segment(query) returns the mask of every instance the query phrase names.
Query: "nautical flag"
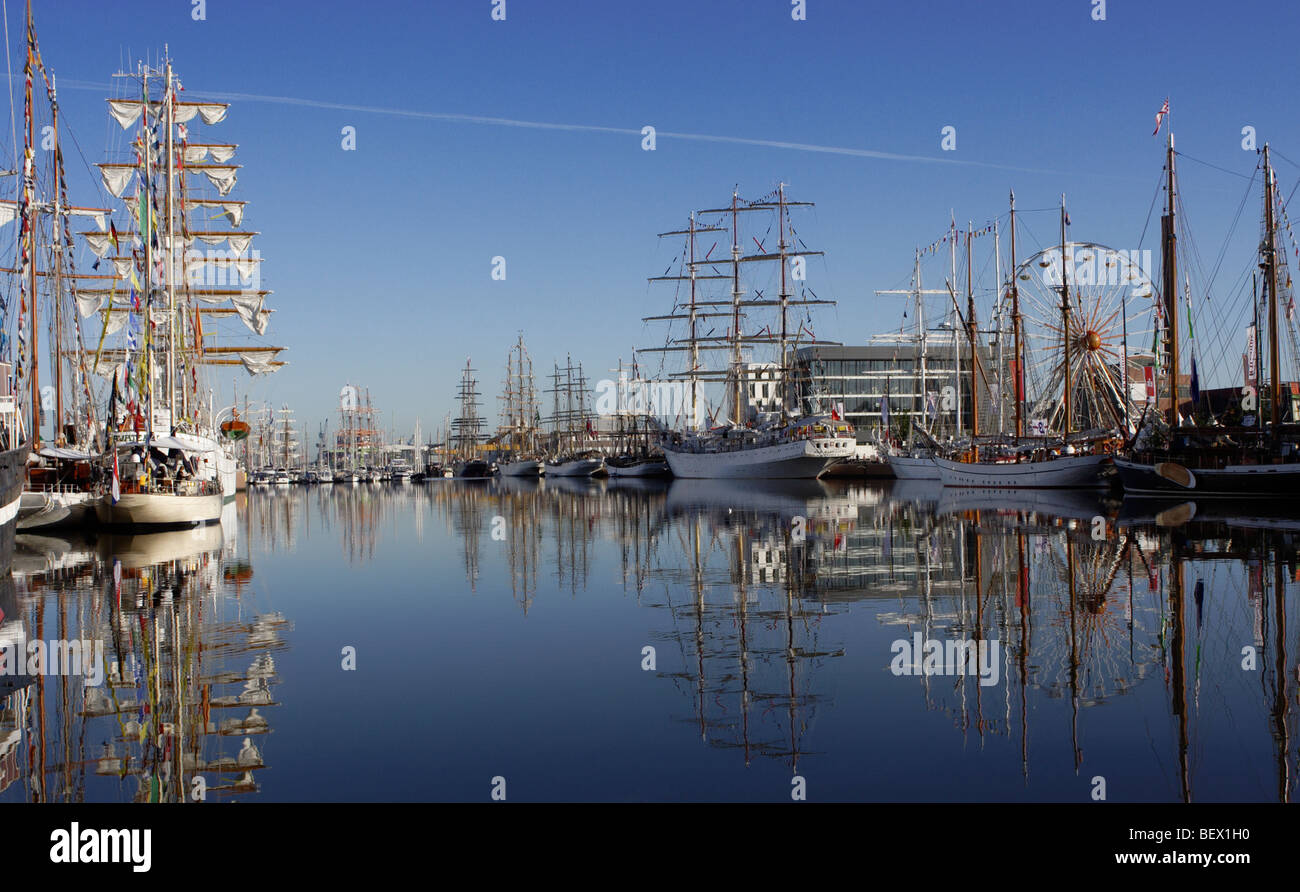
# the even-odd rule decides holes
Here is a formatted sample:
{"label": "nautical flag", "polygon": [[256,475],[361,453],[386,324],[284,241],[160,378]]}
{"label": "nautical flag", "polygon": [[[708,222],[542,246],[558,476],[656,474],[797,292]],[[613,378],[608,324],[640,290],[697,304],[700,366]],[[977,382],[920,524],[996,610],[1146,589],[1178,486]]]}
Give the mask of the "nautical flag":
{"label": "nautical flag", "polygon": [[889,397],[887,395],[881,397],[880,411],[882,427],[887,429],[890,423],[889,412]]}
{"label": "nautical flag", "polygon": [[1065,223],[1066,227],[1071,225],[1071,221],[1069,216],[1068,211],[1066,211],[1065,216]]}
{"label": "nautical flag", "polygon": [[1193,403],[1199,403],[1200,399],[1200,390],[1197,366],[1194,354],[1191,361],[1191,369],[1190,392]]}
{"label": "nautical flag", "polygon": [[113,466],[110,495],[113,505],[119,501],[120,497],[119,469],[118,464],[118,453],[115,447],[113,450]]}
{"label": "nautical flag", "polygon": [[842,420],[838,410],[838,403],[833,403],[831,407],[831,420],[836,421]]}
{"label": "nautical flag", "polygon": [[1153,132],[1153,136],[1158,134],[1164,118],[1169,113],[1170,107],[1168,98],[1166,98],[1160,110],[1156,113],[1155,118],[1156,127]]}

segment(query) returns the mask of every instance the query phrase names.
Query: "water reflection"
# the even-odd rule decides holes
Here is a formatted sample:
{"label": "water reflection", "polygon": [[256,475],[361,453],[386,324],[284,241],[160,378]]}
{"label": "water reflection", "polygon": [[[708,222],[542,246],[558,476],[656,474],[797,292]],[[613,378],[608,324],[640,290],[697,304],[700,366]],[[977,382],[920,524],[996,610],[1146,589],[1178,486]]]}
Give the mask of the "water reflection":
{"label": "water reflection", "polygon": [[[592,746],[546,750],[555,776],[581,777],[597,759],[617,766],[670,757],[680,788],[637,788],[634,768],[608,769],[599,788],[563,787],[554,797],[624,798],[622,782],[648,796],[745,798],[767,777],[832,776],[845,797],[868,799],[1086,799],[1093,777],[1107,777],[1113,800],[1292,799],[1297,765],[1296,522],[1285,505],[1109,502],[1094,493],[964,491],[923,483],[630,481],[565,478],[294,488],[253,492],[219,528],[153,537],[78,539],[20,537],[0,608],[30,638],[101,637],[120,670],[100,689],[66,676],[0,677],[0,798],[179,799],[197,773],[222,797],[255,793],[265,761],[260,744],[276,722],[299,726],[277,753],[282,798],[316,798],[332,770],[359,775],[354,797],[475,798],[463,766],[545,747],[557,731],[548,714],[576,716]],[[296,698],[274,696],[284,666],[337,662],[338,645],[369,631],[395,637],[440,684],[411,685],[412,660],[404,656],[340,682],[300,671]],[[384,770],[357,765],[355,743],[318,732],[337,723],[338,698],[371,701],[367,733],[391,741]],[[267,578],[298,593],[295,612],[317,635],[287,651],[288,622],[269,603]],[[972,642],[988,660],[955,670],[940,658],[958,642]],[[518,737],[506,734],[478,704],[519,716]],[[653,646],[655,656],[629,679],[631,656],[618,648]],[[649,723],[644,742],[616,732]]]}
{"label": "water reflection", "polygon": [[[131,535],[18,536],[0,603],[5,622],[0,641],[14,646],[7,659],[26,659],[25,674],[1,677],[0,729],[3,751],[0,798],[44,802],[119,800],[160,802],[239,797],[258,792],[257,773],[266,767],[258,741],[270,731],[277,657],[287,646],[288,621],[281,615],[244,601],[243,590],[252,577],[251,561],[238,548],[239,510],[249,507],[243,498],[227,506],[220,524],[191,530]],[[32,648],[46,643],[45,660],[32,663]],[[79,644],[78,659],[67,656]]]}

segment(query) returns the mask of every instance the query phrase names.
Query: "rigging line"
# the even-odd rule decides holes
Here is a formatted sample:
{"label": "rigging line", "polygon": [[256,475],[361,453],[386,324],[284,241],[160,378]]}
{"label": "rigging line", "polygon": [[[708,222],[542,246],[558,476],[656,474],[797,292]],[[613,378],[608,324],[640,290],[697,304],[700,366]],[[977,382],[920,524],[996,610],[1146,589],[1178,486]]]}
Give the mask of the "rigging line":
{"label": "rigging line", "polygon": [[1165,176],[1163,168],[1157,182],[1157,186],[1144,224],[1143,229],[1138,241],[1139,250],[1144,242],[1146,233],[1149,227],[1150,220],[1163,187],[1163,181]]}
{"label": "rigging line", "polygon": [[[1254,185],[1255,175],[1253,174],[1240,202],[1213,268],[1206,286],[1207,297],[1214,284],[1230,243],[1241,218],[1245,205],[1251,194]],[[1254,174],[1258,173],[1259,165],[1257,163]]]}
{"label": "rigging line", "polygon": [[1246,175],[1224,168],[1196,158],[1180,151],[1175,151],[1175,155],[1222,172],[1245,179],[1253,179],[1253,176],[1248,178]]}
{"label": "rigging line", "polygon": [[13,88],[13,67],[11,63],[7,8],[7,0],[4,0],[3,5],[6,64],[8,75],[8,84],[11,112],[11,138],[13,142],[14,158],[14,169],[16,173],[19,169],[18,162],[18,153],[16,131],[15,106]]}
{"label": "rigging line", "polygon": [[1270,151],[1273,156],[1279,157],[1296,167],[1300,167],[1300,164],[1290,159],[1275,148],[1270,146]]}

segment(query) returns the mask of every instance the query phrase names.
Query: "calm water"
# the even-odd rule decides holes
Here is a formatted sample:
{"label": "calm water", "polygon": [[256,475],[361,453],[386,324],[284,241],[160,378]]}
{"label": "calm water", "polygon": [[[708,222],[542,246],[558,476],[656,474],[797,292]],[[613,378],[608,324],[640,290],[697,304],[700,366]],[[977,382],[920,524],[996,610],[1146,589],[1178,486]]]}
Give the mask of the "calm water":
{"label": "calm water", "polygon": [[[20,537],[1,599],[4,638],[100,640],[113,671],[96,687],[69,673],[0,678],[0,800],[175,800],[201,775],[210,800],[488,800],[499,777],[509,800],[789,800],[797,775],[811,800],[1088,800],[1102,777],[1108,800],[1275,800],[1297,795],[1297,523],[1253,509],[1177,508],[1106,504],[1087,494],[992,495],[909,485],[550,482],[442,482],[256,490],[229,507],[220,528],[132,537]],[[962,641],[984,648],[971,673],[953,659],[926,659],[926,644]],[[922,644],[914,662],[902,647]]]}

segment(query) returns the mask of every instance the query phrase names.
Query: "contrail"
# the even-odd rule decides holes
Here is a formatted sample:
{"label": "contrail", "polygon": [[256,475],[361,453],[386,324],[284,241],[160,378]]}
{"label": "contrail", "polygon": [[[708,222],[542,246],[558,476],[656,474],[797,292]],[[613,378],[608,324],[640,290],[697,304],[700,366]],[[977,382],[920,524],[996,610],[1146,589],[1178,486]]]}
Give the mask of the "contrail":
{"label": "contrail", "polygon": [[[501,117],[437,112],[331,102],[305,98],[243,93],[217,93],[204,93],[213,100],[259,102],[416,119],[558,131],[597,133],[631,136],[642,136],[641,129],[597,125],[533,121]],[[1061,176],[1069,175],[1061,171],[941,157],[895,153],[876,150],[841,146],[829,146],[777,140],[712,134],[688,133],[656,129],[656,137],[702,142],[722,143],[882,160],[975,167],[1027,173]],[[59,86],[83,90],[103,91],[103,84],[65,79],[59,81]]]}

